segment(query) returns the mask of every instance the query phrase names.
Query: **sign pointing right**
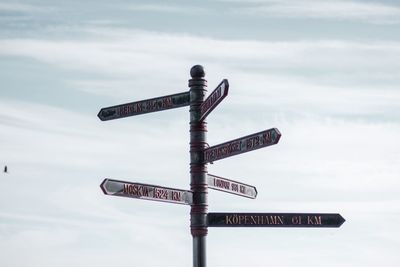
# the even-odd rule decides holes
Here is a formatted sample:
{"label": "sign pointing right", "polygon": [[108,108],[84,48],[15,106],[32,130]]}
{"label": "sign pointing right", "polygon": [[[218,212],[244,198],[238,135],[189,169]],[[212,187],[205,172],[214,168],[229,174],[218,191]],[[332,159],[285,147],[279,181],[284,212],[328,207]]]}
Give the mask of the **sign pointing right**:
{"label": "sign pointing right", "polygon": [[232,180],[214,175],[210,174],[207,174],[208,186],[213,189],[233,194],[253,199],[255,199],[257,195],[257,192],[256,187],[242,183]]}
{"label": "sign pointing right", "polygon": [[233,140],[217,145],[208,148],[204,150],[204,163],[211,162],[239,154],[262,148],[268,146],[272,145],[277,144],[281,136],[281,134],[277,128],[271,128],[273,129],[266,130]]}
{"label": "sign pointing right", "polygon": [[319,227],[339,227],[346,221],[340,214],[318,213],[208,213],[208,226],[211,227]]}
{"label": "sign pointing right", "polygon": [[217,87],[208,97],[201,105],[200,110],[201,108],[201,116],[199,120],[200,121],[204,120],[222,100],[226,97],[228,93],[229,85],[228,80],[224,79]]}

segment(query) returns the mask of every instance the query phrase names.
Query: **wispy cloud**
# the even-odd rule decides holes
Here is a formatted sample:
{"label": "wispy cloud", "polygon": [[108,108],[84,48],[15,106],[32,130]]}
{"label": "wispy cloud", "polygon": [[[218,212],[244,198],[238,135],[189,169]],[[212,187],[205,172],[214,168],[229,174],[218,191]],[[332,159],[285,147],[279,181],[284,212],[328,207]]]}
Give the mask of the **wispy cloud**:
{"label": "wispy cloud", "polygon": [[[250,41],[220,40],[183,35],[163,34],[155,32],[104,30],[100,30],[92,40],[80,41],[49,40],[43,39],[6,39],[0,40],[0,55],[7,56],[20,56],[32,58],[40,61],[62,67],[82,70],[121,75],[133,72],[147,72],[161,70],[169,73],[175,68],[194,60],[203,61],[214,63],[224,61],[224,65],[250,67],[257,71],[257,68],[268,68],[277,70],[303,67],[301,68],[327,69],[336,71],[354,69],[355,65],[361,70],[366,68],[380,70],[398,69],[400,51],[398,42],[378,41],[363,42],[336,40],[284,41]],[[141,63],[157,61],[157,64],[146,65]]]}
{"label": "wispy cloud", "polygon": [[46,6],[46,7],[38,5],[34,5],[25,3],[13,2],[0,2],[0,12],[16,12],[27,13],[40,12],[54,10],[53,8]]}
{"label": "wispy cloud", "polygon": [[[161,258],[170,262],[183,253],[190,254],[188,207],[164,207],[169,204],[147,203],[141,200],[125,199],[104,196],[99,187],[100,181],[108,175],[112,178],[172,186],[179,184],[186,189],[188,185],[188,117],[182,113],[182,124],[170,119],[169,114],[160,114],[104,123],[99,122],[95,115],[87,116],[48,106],[16,101],[0,101],[0,113],[19,120],[19,125],[0,124],[0,147],[5,153],[0,153],[0,162],[12,156],[12,179],[1,179],[2,187],[18,190],[4,190],[0,196],[2,211],[0,215],[2,228],[0,248],[9,255],[20,255],[44,266],[65,258],[61,266],[77,265],[75,261],[69,261],[68,255],[79,255],[81,263],[101,261],[98,266],[105,266],[113,261],[123,263],[127,261],[120,253],[127,247],[135,247],[136,259],[143,261],[156,251]],[[366,217],[365,213],[395,214],[393,220],[388,220],[385,229],[378,233],[384,237],[396,234],[398,203],[399,144],[396,140],[400,130],[398,124],[360,122],[355,124],[338,120],[301,119],[296,121],[265,121],[262,113],[254,113],[257,103],[246,111],[246,122],[240,120],[240,128],[237,120],[228,127],[214,118],[209,120],[209,142],[223,141],[260,127],[277,126],[284,134],[278,148],[255,151],[245,156],[238,156],[209,166],[209,172],[256,185],[260,194],[256,202],[230,197],[218,192],[209,192],[213,211],[246,210],[257,211],[340,212],[348,221],[341,231],[334,232],[342,238],[349,236],[342,231],[353,230],[358,223],[369,219],[370,224],[361,224],[367,233],[359,233],[347,238],[373,237],[369,234],[383,216]],[[209,230],[213,246],[224,246],[222,236],[228,232]],[[329,230],[310,238],[315,246],[333,234]],[[231,260],[232,264],[245,263],[253,250],[244,250],[240,258]],[[3,258],[6,263],[20,264],[19,257]],[[254,238],[252,245],[266,247],[262,239]],[[265,106],[275,101],[264,94]],[[379,245],[379,253],[393,254]],[[218,256],[212,251],[209,259],[215,262]],[[44,259],[36,255],[45,252],[50,254]],[[288,252],[271,245],[279,253]],[[177,266],[188,265],[180,260]],[[161,260],[149,261],[154,264]],[[189,262],[190,256],[183,259]]]}
{"label": "wispy cloud", "polygon": [[199,7],[185,5],[163,4],[159,3],[161,4],[133,4],[128,7],[129,10],[141,12],[154,12],[171,13],[190,14],[194,12],[198,13],[199,12],[206,12],[207,9]]}
{"label": "wispy cloud", "polygon": [[[155,32],[135,31],[115,31],[91,29],[92,38],[84,41],[75,41],[36,39],[0,39],[0,55],[30,58],[57,68],[89,73],[92,78],[67,81],[73,87],[92,94],[106,95],[125,102],[135,89],[135,96],[139,99],[162,94],[179,92],[187,90],[188,68],[192,65],[199,63],[206,65],[209,73],[210,88],[224,77],[234,81],[237,98],[233,96],[230,101],[234,103],[259,103],[267,85],[276,105],[289,104],[296,106],[298,99],[303,99],[303,103],[313,101],[314,105],[301,108],[304,112],[311,109],[330,114],[334,113],[366,115],[376,112],[390,116],[399,97],[397,91],[400,63],[400,46],[398,42],[378,41],[363,42],[336,40],[270,42],[272,41],[254,41],[220,40],[183,35],[160,34]],[[251,93],[246,90],[249,84],[251,80]],[[296,96],[288,99],[287,95]],[[336,109],[339,104],[341,109]]]}
{"label": "wispy cloud", "polygon": [[226,0],[230,2],[240,3],[240,7],[234,8],[237,13],[243,14],[262,15],[270,17],[295,18],[335,19],[338,20],[358,20],[375,23],[400,23],[400,7],[393,4],[392,5],[380,2],[344,1],[330,1],[308,0],[302,0],[298,1],[292,0],[265,0],[243,1]]}

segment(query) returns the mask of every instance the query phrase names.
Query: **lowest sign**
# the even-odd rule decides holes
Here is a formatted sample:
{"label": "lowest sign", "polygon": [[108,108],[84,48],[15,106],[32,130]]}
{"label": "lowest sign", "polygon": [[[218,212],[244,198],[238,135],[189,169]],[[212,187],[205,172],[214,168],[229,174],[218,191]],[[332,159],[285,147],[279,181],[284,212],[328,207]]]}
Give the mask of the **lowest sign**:
{"label": "lowest sign", "polygon": [[192,193],[193,192],[189,191],[146,184],[128,182],[116,180],[109,179],[105,179],[100,186],[105,195],[109,195],[142,199],[149,200],[165,202],[180,204],[192,204]]}
{"label": "lowest sign", "polygon": [[208,213],[208,226],[211,227],[340,227],[346,220],[339,214],[323,213]]}

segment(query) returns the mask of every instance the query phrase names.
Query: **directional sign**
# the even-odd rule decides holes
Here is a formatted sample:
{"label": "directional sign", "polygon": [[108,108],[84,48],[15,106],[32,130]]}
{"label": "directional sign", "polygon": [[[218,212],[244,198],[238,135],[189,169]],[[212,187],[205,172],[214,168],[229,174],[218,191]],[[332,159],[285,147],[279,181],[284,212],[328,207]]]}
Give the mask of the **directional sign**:
{"label": "directional sign", "polygon": [[201,108],[201,114],[200,121],[204,120],[211,111],[226,97],[228,93],[229,85],[228,80],[224,79],[217,87],[208,97],[201,105],[200,110]]}
{"label": "directional sign", "polygon": [[281,136],[281,134],[278,129],[274,128],[267,130],[263,131],[227,142],[214,146],[208,148],[204,150],[204,163],[211,162],[239,154],[247,152],[264,147],[272,145],[277,144]]}
{"label": "directional sign", "polygon": [[125,117],[137,115],[164,110],[186,106],[190,105],[190,95],[188,91],[181,93],[160,97],[134,102],[114,106],[102,108],[98,114],[98,117],[103,121],[122,118]]}
{"label": "directional sign", "polygon": [[208,226],[211,227],[340,227],[346,220],[339,214],[319,213],[208,213]]}
{"label": "directional sign", "polygon": [[110,195],[142,199],[157,201],[174,203],[179,204],[192,204],[192,192],[184,190],[162,187],[154,185],[143,184],[139,183],[134,183],[109,179],[105,179],[100,186],[105,195]]}
{"label": "directional sign", "polygon": [[237,195],[250,198],[255,199],[257,195],[257,191],[255,187],[235,181],[217,176],[210,174],[207,175],[208,184],[209,188],[210,188]]}

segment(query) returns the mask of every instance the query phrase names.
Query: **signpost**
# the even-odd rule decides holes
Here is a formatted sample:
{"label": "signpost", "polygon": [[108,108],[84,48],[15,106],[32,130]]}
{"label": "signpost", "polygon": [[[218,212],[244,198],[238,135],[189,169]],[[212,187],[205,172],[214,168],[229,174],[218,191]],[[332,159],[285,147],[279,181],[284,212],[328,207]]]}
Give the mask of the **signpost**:
{"label": "signpost", "polygon": [[228,94],[229,84],[225,78],[208,97],[204,100],[207,84],[203,67],[197,64],[190,70],[189,91],[130,103],[103,108],[97,113],[100,120],[105,121],[186,106],[190,106],[190,191],[146,184],[121,181],[110,179],[105,179],[100,186],[105,195],[109,195],[164,202],[190,205],[190,226],[193,239],[193,267],[206,267],[206,237],[208,233],[208,227],[340,227],[345,221],[341,215],[324,213],[208,213],[208,188],[254,199],[257,195],[256,187],[210,174],[207,170],[207,164],[222,159],[279,143],[281,135],[278,129],[272,128],[214,146],[208,147],[206,135],[207,129],[205,119]]}
{"label": "signpost", "polygon": [[217,160],[247,152],[258,149],[268,146],[273,145],[278,143],[281,136],[281,134],[278,129],[274,128],[267,130],[263,131],[243,137],[230,141],[214,146],[207,148],[204,152],[204,162],[213,162]]}
{"label": "signpost", "polygon": [[253,186],[242,183],[225,178],[224,178],[210,174],[207,175],[209,189],[210,188],[241,196],[253,199],[255,199],[257,195],[257,191],[255,187]]}
{"label": "signpost", "polygon": [[204,120],[213,110],[228,94],[229,85],[228,80],[224,79],[217,87],[208,97],[201,105],[200,109],[201,113],[200,121]]}
{"label": "signpost", "polygon": [[334,227],[336,228],[341,226],[346,221],[340,214],[320,213],[208,213],[208,226],[211,227],[315,227],[319,228]]}
{"label": "signpost", "polygon": [[154,98],[125,104],[102,108],[98,114],[98,117],[103,121],[122,118],[132,116],[153,112],[176,108],[187,106],[190,104],[190,100],[189,91],[181,93]]}
{"label": "signpost", "polygon": [[128,182],[110,179],[105,179],[100,186],[105,195],[109,195],[149,200],[165,202],[180,204],[192,204],[192,192],[184,190],[170,188],[153,185],[137,183]]}

